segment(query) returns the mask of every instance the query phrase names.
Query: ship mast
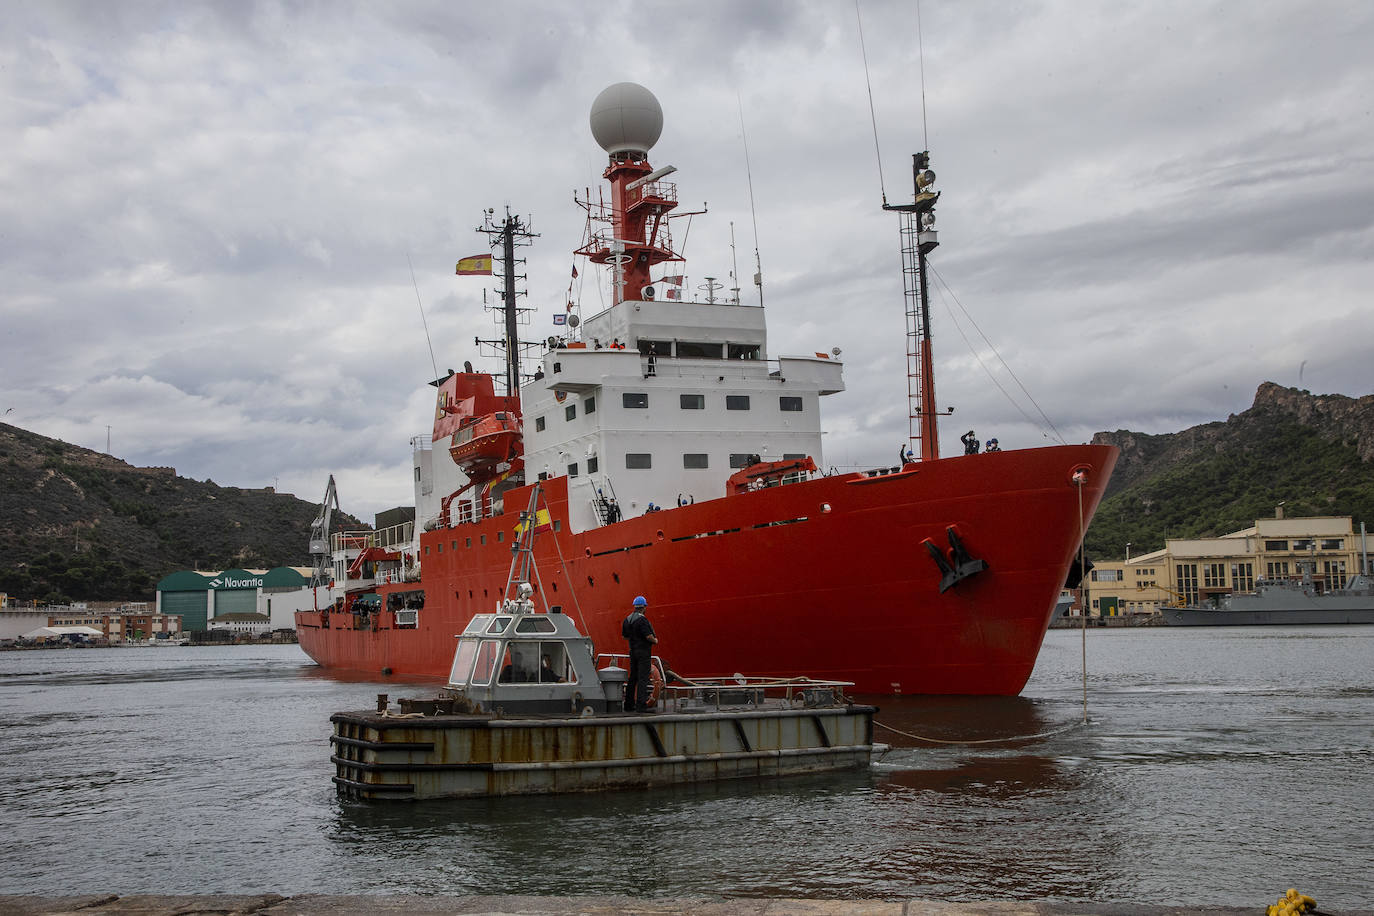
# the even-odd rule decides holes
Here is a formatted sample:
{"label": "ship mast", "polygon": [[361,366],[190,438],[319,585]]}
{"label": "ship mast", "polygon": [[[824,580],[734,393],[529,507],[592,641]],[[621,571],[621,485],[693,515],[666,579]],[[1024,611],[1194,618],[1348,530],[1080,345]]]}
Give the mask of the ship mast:
{"label": "ship mast", "polygon": [[484,223],[475,230],[490,237],[492,249],[501,246],[500,272],[503,288],[497,291],[502,297],[502,305],[487,310],[500,310],[504,320],[504,338],[497,340],[477,340],[477,344],[486,344],[503,351],[506,364],[506,395],[511,397],[518,395],[520,384],[520,353],[522,348],[536,346],[519,340],[518,325],[530,309],[517,306],[517,297],[527,293],[516,289],[517,280],[525,280],[525,276],[516,273],[515,247],[530,244],[537,234],[530,232],[528,222],[511,214],[507,206],[505,218],[499,222],[494,219],[494,209],[485,210]]}
{"label": "ship mast", "polygon": [[[677,170],[671,165],[654,170],[648,160],[648,153],[661,134],[663,119],[661,107],[651,92],[638,84],[625,82],[610,86],[594,100],[590,119],[593,136],[609,156],[609,163],[602,176],[611,184],[610,231],[590,232],[587,242],[575,252],[585,256],[593,263],[613,267],[612,304],[652,298],[650,271],[658,263],[683,260],[673,251],[667,216],[678,204],[675,184],[659,180]],[[588,201],[589,218],[593,209]]]}
{"label": "ship mast", "polygon": [[901,234],[908,357],[909,438],[914,447],[919,442],[919,454],[922,461],[938,459],[939,451],[937,420],[939,413],[935,400],[926,255],[938,245],[933,207],[941,194],[930,189],[936,176],[929,168],[929,151],[913,154],[914,199],[911,204],[891,205],[884,202],[883,209],[901,212]]}

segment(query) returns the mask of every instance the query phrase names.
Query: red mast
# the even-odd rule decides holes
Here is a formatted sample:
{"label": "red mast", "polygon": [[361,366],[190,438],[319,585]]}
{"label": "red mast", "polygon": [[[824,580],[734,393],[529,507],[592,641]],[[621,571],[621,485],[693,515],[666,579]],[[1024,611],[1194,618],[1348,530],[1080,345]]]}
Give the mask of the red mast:
{"label": "red mast", "polygon": [[612,266],[616,272],[612,303],[641,299],[643,290],[650,285],[650,269],[661,262],[683,259],[673,251],[667,220],[668,213],[677,206],[676,185],[658,180],[676,170],[672,166],[654,170],[646,156],[662,132],[662,110],[652,92],[635,83],[617,83],[604,90],[593,103],[590,120],[593,136],[611,158],[603,176],[611,185],[610,231],[593,233],[577,253],[588,257],[592,263]]}
{"label": "red mast", "polygon": [[940,195],[929,189],[936,176],[929,169],[929,155],[928,151],[913,155],[914,203],[901,205],[882,204],[884,209],[902,212],[901,229],[908,360],[909,436],[913,445],[918,442],[921,461],[939,458],[937,418],[939,413],[935,400],[933,361],[931,343],[926,254],[938,246],[938,235],[934,228],[934,206]]}

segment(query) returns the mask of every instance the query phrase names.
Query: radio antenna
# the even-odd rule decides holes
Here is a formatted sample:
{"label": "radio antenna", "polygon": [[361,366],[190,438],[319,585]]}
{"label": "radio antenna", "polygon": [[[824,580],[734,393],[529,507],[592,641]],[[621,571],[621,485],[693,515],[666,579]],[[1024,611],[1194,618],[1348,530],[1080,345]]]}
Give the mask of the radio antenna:
{"label": "radio antenna", "polygon": [[754,251],[756,263],[756,272],[753,279],[758,292],[759,306],[763,307],[763,286],[760,254],[758,244],[758,233],[755,201],[746,132],[741,100],[737,91],[737,100],[746,165],[746,172],[748,183],[751,213],[754,235]]}
{"label": "radio antenna", "polygon": [[422,321],[422,324],[430,354],[434,378],[438,378],[437,364],[433,350],[432,343],[428,329],[418,286],[415,276],[413,266],[408,250],[406,253],[407,261],[409,267]]}

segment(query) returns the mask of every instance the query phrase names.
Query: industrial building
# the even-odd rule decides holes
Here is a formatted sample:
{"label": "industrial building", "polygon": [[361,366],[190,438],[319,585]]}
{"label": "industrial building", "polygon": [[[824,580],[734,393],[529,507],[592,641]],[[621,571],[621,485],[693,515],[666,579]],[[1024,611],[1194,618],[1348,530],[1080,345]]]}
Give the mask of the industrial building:
{"label": "industrial building", "polygon": [[229,569],[218,571],[182,571],[170,574],[157,583],[157,609],[158,613],[181,615],[185,633],[209,631],[217,619],[223,622],[232,615],[260,615],[269,622],[268,629],[294,629],[294,615],[297,610],[314,609],[314,596],[310,587],[310,569],[295,567],[279,567],[268,570]]}
{"label": "industrial building", "polygon": [[1167,539],[1164,549],[1132,556],[1127,544],[1125,561],[1097,561],[1083,585],[1091,616],[1154,615],[1165,605],[1193,605],[1206,598],[1237,592],[1252,592],[1259,581],[1310,578],[1318,592],[1339,588],[1354,574],[1367,571],[1363,524],[1358,535],[1349,516],[1284,518],[1281,506],[1273,518],[1257,520],[1254,526],[1215,538]]}

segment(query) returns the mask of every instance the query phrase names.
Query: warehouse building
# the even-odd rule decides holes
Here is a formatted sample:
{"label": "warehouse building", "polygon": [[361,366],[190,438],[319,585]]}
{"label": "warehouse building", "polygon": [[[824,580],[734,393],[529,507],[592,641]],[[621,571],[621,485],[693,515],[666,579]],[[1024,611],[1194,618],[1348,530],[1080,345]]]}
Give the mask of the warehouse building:
{"label": "warehouse building", "polygon": [[270,629],[294,629],[295,610],[313,608],[313,594],[309,587],[310,569],[295,567],[279,567],[268,570],[229,569],[220,571],[182,571],[170,574],[157,583],[157,613],[182,616],[184,633],[209,631],[214,621],[242,614],[262,615],[270,621]]}
{"label": "warehouse building", "polygon": [[1255,591],[1257,581],[1310,579],[1318,592],[1342,588],[1350,577],[1365,570],[1362,564],[1367,563],[1363,526],[1357,535],[1350,516],[1284,518],[1281,506],[1274,518],[1257,520],[1254,526],[1214,538],[1168,539],[1164,549],[1132,556],[1127,544],[1125,561],[1094,561],[1095,566],[1084,585],[1091,616],[1156,615],[1163,606],[1196,604],[1212,596]]}

